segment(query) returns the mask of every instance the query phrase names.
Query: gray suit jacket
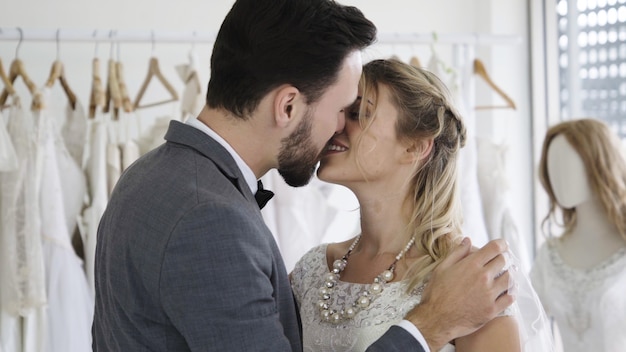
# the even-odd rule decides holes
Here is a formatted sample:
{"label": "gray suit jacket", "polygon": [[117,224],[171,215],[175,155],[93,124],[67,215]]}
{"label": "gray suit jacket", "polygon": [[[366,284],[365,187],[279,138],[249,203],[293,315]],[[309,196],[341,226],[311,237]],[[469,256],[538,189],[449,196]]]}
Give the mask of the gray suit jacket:
{"label": "gray suit jacket", "polygon": [[[95,268],[96,306],[92,330],[94,351],[302,351],[299,318],[282,258],[272,235],[264,223],[254,198],[234,160],[221,145],[196,128],[171,121],[165,144],[145,155],[126,170],[118,182],[99,225]],[[400,338],[393,336],[391,329],[379,342],[382,350],[373,346],[371,351],[389,351],[390,342],[417,343],[400,328]]]}

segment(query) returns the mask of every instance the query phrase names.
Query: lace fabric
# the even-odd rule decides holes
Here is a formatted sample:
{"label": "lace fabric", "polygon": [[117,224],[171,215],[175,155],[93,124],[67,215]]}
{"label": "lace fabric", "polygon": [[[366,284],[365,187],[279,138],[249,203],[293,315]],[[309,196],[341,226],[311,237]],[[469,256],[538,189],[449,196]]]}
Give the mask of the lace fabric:
{"label": "lace fabric", "polygon": [[[332,324],[321,321],[316,303],[319,299],[319,289],[323,283],[323,277],[328,271],[326,259],[326,251],[327,245],[323,244],[312,249],[297,263],[292,275],[292,285],[301,313],[303,333],[303,350],[308,352],[319,351],[363,351],[388,330],[390,326],[401,321],[406,314],[421,301],[421,287],[410,294],[406,293],[408,281],[387,283],[383,292],[371,304],[368,309],[361,311],[352,319],[340,324]],[[339,281],[334,289],[334,305],[347,306],[356,300],[361,292],[368,288],[371,284],[358,284]]]}
{"label": "lace fabric", "polygon": [[41,153],[38,143],[41,130],[36,127],[36,123],[30,114],[24,112],[17,101],[10,109],[7,130],[14,147],[18,162],[17,167],[11,171],[0,173],[0,276],[2,280],[0,287],[0,307],[12,316],[26,316],[35,309],[46,303],[45,279],[41,239],[41,225],[39,215],[39,186],[41,170]]}
{"label": "lace fabric", "polygon": [[554,318],[561,334],[564,350],[568,352],[589,351],[600,351],[611,352],[624,351],[626,344],[626,302],[623,295],[626,291],[626,248],[622,248],[600,264],[590,269],[584,270],[573,268],[564,263],[557,250],[555,239],[550,239],[540,248],[531,273],[532,281],[548,314]]}

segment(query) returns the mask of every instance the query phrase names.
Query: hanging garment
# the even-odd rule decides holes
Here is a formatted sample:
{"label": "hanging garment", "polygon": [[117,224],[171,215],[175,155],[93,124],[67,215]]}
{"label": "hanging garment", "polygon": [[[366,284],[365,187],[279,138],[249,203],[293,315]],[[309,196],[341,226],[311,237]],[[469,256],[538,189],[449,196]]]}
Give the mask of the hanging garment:
{"label": "hanging garment", "polygon": [[87,133],[87,118],[85,110],[80,102],[76,101],[75,107],[73,110],[69,104],[66,108],[66,118],[61,133],[67,149],[69,153],[75,161],[78,166],[83,167],[84,163],[84,158],[83,156],[86,145]]}
{"label": "hanging garment", "polygon": [[205,104],[205,100],[202,92],[202,88],[198,74],[198,59],[197,54],[193,48],[189,53],[189,63],[187,64],[178,65],[175,67],[178,74],[181,79],[185,84],[180,104],[182,116],[181,122],[185,122],[188,118],[198,116]]}
{"label": "hanging garment", "polygon": [[44,87],[42,94],[46,108],[39,111],[36,115],[41,137],[42,163],[42,174],[40,190],[41,224],[48,305],[48,333],[44,351],[54,351],[81,352],[91,350],[91,324],[93,316],[94,302],[89,290],[82,262],[75,252],[70,239],[71,234],[70,229],[74,227],[81,210],[86,188],[84,174],[65,147],[55,120],[53,110],[50,106],[50,91]]}
{"label": "hanging garment", "polygon": [[36,352],[43,351],[46,337],[46,285],[41,233],[39,191],[41,176],[41,155],[38,143],[38,130],[31,114],[23,110],[17,99],[10,106],[7,131],[12,141],[18,161],[16,168],[10,171],[0,172],[0,283],[0,348],[9,351],[21,351]]}
{"label": "hanging garment", "polygon": [[[75,154],[71,153],[67,146],[69,139],[62,136],[60,131],[57,132],[55,140],[58,168],[62,176],[62,181],[61,183],[67,227],[70,232],[70,240],[72,234],[76,231],[78,223],[78,218],[84,207],[85,198],[87,190],[86,178],[82,169],[82,154],[85,147],[86,129],[86,125],[83,124],[85,116],[83,107],[79,101],[77,101],[75,111],[69,113],[68,117],[74,120],[67,120],[69,123],[76,124],[76,120],[81,121],[78,125],[80,127],[70,127],[76,134],[76,141],[70,141],[70,143],[75,150]],[[80,151],[77,149],[80,144]]]}
{"label": "hanging garment", "polygon": [[126,169],[135,161],[141,156],[139,147],[137,143],[133,140],[129,140],[120,146],[121,150],[122,160],[122,170]]}
{"label": "hanging garment", "polygon": [[125,113],[121,112],[116,121],[109,121],[108,126],[109,136],[106,151],[107,179],[109,196],[123,171],[141,156],[139,145],[136,141],[140,129],[138,116],[133,113]]}
{"label": "hanging garment", "polygon": [[139,121],[139,117],[134,113],[122,113],[119,118],[120,136],[120,143],[119,147],[121,151],[122,172],[141,156],[140,150],[137,141],[141,128]]}
{"label": "hanging garment", "polygon": [[113,143],[109,141],[106,147],[106,174],[108,194],[109,195],[111,194],[121,174],[122,169],[121,168],[121,151],[117,143]]}
{"label": "hanging garment", "polygon": [[292,270],[296,262],[310,249],[321,243],[328,227],[334,219],[337,213],[335,209],[329,205],[326,196],[318,187],[324,187],[323,183],[315,178],[305,187],[295,188],[287,185],[276,170],[272,170],[262,177],[264,187],[274,192],[276,196],[261,210],[264,220],[274,236],[280,250],[288,272]]}
{"label": "hanging garment", "polygon": [[85,269],[89,286],[93,295],[95,293],[94,280],[94,266],[97,231],[100,219],[106,207],[108,200],[107,165],[108,125],[110,123],[108,115],[103,114],[100,108],[96,108],[94,118],[89,120],[88,125],[88,157],[85,164],[85,172],[87,176],[88,184],[88,192],[89,196],[88,205],[83,211],[80,221],[84,255]]}
{"label": "hanging garment", "polygon": [[2,114],[0,110],[0,172],[9,171],[15,170],[18,166],[18,161],[13,144],[9,135],[6,128],[6,121]]}
{"label": "hanging garment", "polygon": [[159,146],[165,142],[164,137],[166,133],[169,126],[170,121],[173,119],[167,116],[162,116],[155,119],[149,130],[143,132],[137,140],[138,145],[140,150],[140,154],[142,155]]}
{"label": "hanging garment", "polygon": [[509,248],[519,260],[522,271],[527,274],[531,268],[531,258],[523,235],[519,233],[517,225],[513,219],[509,203],[510,195],[506,178],[505,162],[506,158],[506,148],[495,144],[485,139],[477,139],[478,171],[478,178],[483,209],[488,233],[495,236],[489,239],[502,238],[508,242]]}

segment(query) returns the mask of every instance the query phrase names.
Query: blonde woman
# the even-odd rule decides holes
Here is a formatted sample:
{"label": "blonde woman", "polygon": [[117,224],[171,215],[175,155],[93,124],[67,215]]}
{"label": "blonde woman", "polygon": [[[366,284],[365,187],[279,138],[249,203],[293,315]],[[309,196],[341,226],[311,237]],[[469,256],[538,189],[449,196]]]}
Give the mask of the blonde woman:
{"label": "blonde woman", "polygon": [[[331,140],[322,159],[318,174],[321,180],[345,186],[355,193],[360,205],[361,232],[357,237],[342,243],[324,244],[311,250],[297,263],[291,277],[303,324],[304,351],[363,351],[393,325],[399,323],[408,312],[420,302],[425,283],[433,271],[462,239],[456,168],[458,152],[465,142],[466,129],[443,84],[433,73],[393,60],[374,60],[365,65],[359,87],[359,97],[347,115],[345,129]],[[513,352],[521,350],[518,326],[509,309],[472,334],[452,341],[443,350],[470,351],[502,351]]]}
{"label": "blonde woman", "polygon": [[580,119],[559,123],[548,130],[544,140],[539,171],[540,180],[550,199],[550,209],[544,221],[544,230],[551,220],[562,226],[562,234],[548,239],[539,250],[531,274],[533,283],[546,310],[557,322],[563,341],[564,350],[569,352],[588,351],[623,351],[626,345],[626,301],[623,296],[626,291],[626,161],[619,140],[603,121],[592,119]]}

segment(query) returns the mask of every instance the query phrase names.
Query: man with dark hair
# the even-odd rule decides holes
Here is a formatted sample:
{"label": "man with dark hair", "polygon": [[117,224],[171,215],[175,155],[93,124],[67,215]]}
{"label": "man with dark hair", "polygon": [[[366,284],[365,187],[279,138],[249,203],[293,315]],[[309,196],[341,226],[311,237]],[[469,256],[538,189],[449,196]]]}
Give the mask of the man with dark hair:
{"label": "man with dark hair", "polygon": [[[299,319],[285,267],[272,235],[264,223],[257,202],[268,192],[258,188],[257,179],[275,167],[291,186],[302,186],[308,182],[328,141],[344,127],[344,110],[354,102],[362,67],[360,51],[375,41],[376,28],[358,9],[341,5],[331,0],[237,0],[223,22],[214,44],[206,106],[197,118],[185,123],[171,122],[165,144],[148,153],[127,169],[118,182],[99,226],[95,269],[96,303],[93,330],[93,351],[302,351]],[[427,295],[401,327],[393,327],[372,347],[372,351],[417,350],[438,346],[460,335],[470,333],[504,309],[502,301],[489,298],[492,291],[507,289],[495,286],[490,271],[483,266],[501,253],[505,247],[498,242],[478,254],[467,255],[469,244],[457,250],[457,258],[477,262],[473,274],[452,262],[436,273],[428,289],[438,294]],[[468,287],[487,297],[473,302],[462,300]]]}

